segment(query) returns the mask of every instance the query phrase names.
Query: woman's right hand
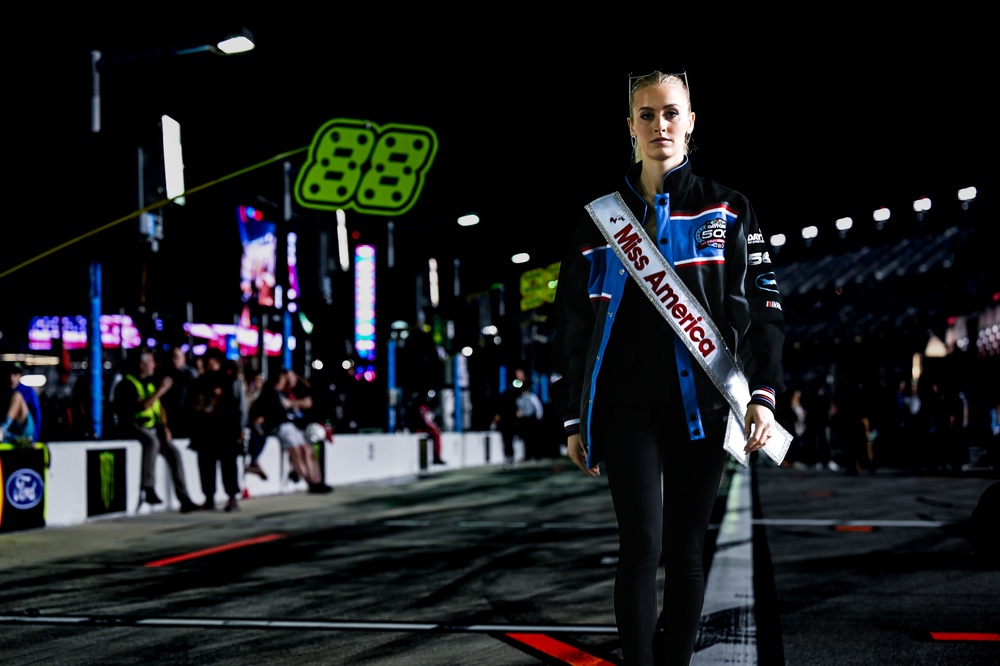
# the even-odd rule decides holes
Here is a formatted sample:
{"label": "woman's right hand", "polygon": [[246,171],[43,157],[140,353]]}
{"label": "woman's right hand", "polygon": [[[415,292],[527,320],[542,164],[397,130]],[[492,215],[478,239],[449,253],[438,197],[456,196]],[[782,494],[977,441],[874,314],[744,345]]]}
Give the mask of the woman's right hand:
{"label": "woman's right hand", "polygon": [[586,467],[587,451],[586,447],[583,442],[581,434],[577,433],[568,436],[567,443],[567,453],[570,458],[577,466],[581,470],[591,477],[595,477],[600,475],[600,469],[598,465],[588,468]]}

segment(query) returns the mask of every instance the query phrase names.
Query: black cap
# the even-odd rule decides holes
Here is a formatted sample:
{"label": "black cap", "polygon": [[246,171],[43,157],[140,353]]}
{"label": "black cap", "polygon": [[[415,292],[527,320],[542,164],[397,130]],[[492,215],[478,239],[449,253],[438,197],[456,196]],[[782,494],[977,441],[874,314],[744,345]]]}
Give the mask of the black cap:
{"label": "black cap", "polygon": [[25,369],[23,364],[19,361],[8,361],[3,363],[3,373],[8,375],[17,374],[23,374]]}

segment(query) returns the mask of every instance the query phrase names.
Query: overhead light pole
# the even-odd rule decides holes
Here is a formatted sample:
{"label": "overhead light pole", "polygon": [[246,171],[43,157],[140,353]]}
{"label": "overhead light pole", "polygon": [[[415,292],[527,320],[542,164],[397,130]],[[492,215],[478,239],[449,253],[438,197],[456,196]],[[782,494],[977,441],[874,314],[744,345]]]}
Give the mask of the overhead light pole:
{"label": "overhead light pole", "polygon": [[[91,324],[88,338],[91,396],[103,396],[103,377],[102,344],[99,321],[102,309],[101,296],[101,266],[99,261],[92,261],[90,266]],[[184,49],[175,49],[168,51],[166,55],[186,55],[206,51],[218,55],[230,55],[244,53],[255,48],[255,44],[252,34],[245,28],[236,33],[227,35],[213,44],[206,44]],[[91,132],[98,135],[102,130],[101,114],[101,95],[100,72],[106,66],[101,50],[91,50]],[[94,408],[92,416],[94,420],[92,427],[96,437],[100,439],[102,435],[102,413]],[[140,209],[144,207],[142,187],[143,169],[142,147],[139,147],[139,199]],[[145,282],[145,267],[142,280]],[[148,53],[141,56],[148,57]]]}
{"label": "overhead light pole", "polygon": [[[167,55],[185,55],[203,52],[208,52],[217,55],[233,55],[247,52],[255,48],[255,41],[249,30],[243,28],[239,32],[227,35],[215,43],[204,44],[188,48],[170,50]],[[100,71],[104,63],[102,51],[98,50],[91,50],[91,77],[92,81],[91,104],[91,133],[101,133],[101,100]]]}

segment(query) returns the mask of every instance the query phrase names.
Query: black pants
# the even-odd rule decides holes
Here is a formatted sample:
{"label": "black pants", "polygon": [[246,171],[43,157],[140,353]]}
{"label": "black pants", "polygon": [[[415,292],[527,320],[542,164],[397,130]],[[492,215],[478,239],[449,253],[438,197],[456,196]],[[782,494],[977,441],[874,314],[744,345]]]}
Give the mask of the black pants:
{"label": "black pants", "polygon": [[719,491],[727,455],[723,447],[725,421],[722,415],[703,421],[707,437],[696,442],[688,439],[683,415],[661,405],[608,405],[593,418],[592,437],[604,440],[607,452],[604,462],[619,529],[619,557],[614,592],[614,606],[623,655],[629,666],[654,664],[654,640],[657,621],[657,573],[662,560],[665,572],[663,599],[663,638],[655,653],[663,655],[663,664],[690,664],[704,600],[705,580],[703,553],[708,524]]}
{"label": "black pants", "polygon": [[217,466],[221,471],[221,475],[225,492],[229,498],[238,498],[241,493],[238,474],[238,452],[234,445],[224,446],[199,448],[197,452],[201,485],[207,505],[213,505],[216,488],[216,476]]}
{"label": "black pants", "polygon": [[506,458],[513,460],[515,453],[514,442],[516,434],[514,430],[509,429],[501,430],[504,447],[504,454]]}

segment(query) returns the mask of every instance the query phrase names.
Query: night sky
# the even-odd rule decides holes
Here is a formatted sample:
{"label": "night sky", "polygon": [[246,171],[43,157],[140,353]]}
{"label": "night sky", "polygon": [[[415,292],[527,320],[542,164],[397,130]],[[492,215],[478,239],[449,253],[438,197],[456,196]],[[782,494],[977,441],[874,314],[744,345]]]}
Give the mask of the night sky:
{"label": "night sky", "polygon": [[[396,267],[379,288],[408,301],[416,273],[434,256],[450,289],[453,261],[459,259],[462,291],[469,294],[501,281],[515,288],[519,271],[560,261],[566,235],[589,201],[618,187],[629,158],[626,92],[629,72],[687,69],[696,115],[694,170],[747,194],[766,234],[786,233],[792,241],[783,255],[790,260],[801,227],[815,223],[822,232],[817,244],[837,251],[833,220],[851,214],[863,233],[870,233],[872,209],[891,206],[894,225],[914,224],[911,202],[921,195],[934,199],[934,215],[959,215],[955,190],[975,185],[983,207],[995,197],[995,169],[987,168],[987,151],[995,146],[987,72],[987,40],[977,39],[974,19],[944,49],[937,38],[915,38],[901,31],[851,28],[824,35],[775,29],[771,35],[687,24],[655,51],[643,45],[654,40],[633,26],[606,40],[535,20],[483,27],[460,16],[425,25],[402,15],[347,21],[338,12],[302,14],[243,10],[231,21],[190,17],[160,21],[86,14],[26,23],[14,38],[13,113],[7,183],[13,184],[0,263],[0,285],[14,307],[3,314],[15,332],[25,314],[86,312],[88,292],[87,265],[99,260],[103,271],[105,312],[132,311],[143,301],[149,310],[183,315],[184,303],[194,302],[196,319],[224,320],[239,308],[239,245],[235,209],[240,203],[258,207],[282,223],[283,154],[297,171],[318,128],[335,118],[430,127],[439,145],[416,205],[397,218],[348,212],[348,226],[362,241],[384,246],[390,219],[395,226]],[[137,146],[154,148],[162,112],[181,122],[188,202],[164,208],[164,239],[155,255],[139,240],[135,220],[113,223],[137,209]],[[318,289],[316,233],[332,224],[334,214],[295,206],[288,226],[301,234],[300,260],[308,289]],[[240,56],[170,55],[175,50],[197,46],[241,25],[253,31],[258,48]],[[90,132],[90,50],[101,49],[102,133]],[[473,210],[483,218],[478,228],[459,228],[453,220]],[[26,43],[42,36],[62,47],[57,54]],[[532,254],[529,264],[512,268],[508,257],[521,250]],[[938,29],[951,30],[947,20],[935,20]],[[337,292],[334,307],[349,297]]]}

